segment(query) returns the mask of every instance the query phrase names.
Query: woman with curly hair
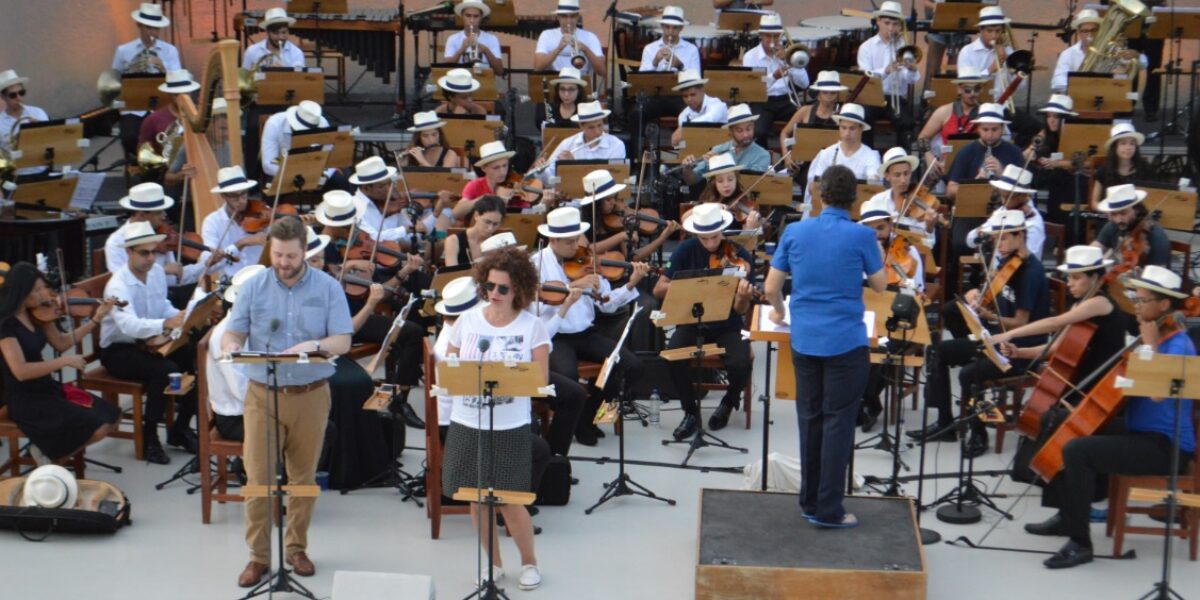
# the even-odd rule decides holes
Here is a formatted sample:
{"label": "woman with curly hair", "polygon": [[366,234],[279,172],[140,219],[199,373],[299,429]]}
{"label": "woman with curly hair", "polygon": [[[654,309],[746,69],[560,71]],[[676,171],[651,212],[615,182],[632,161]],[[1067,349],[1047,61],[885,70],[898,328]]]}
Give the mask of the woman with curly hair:
{"label": "woman with curly hair", "polygon": [[[507,247],[488,253],[475,266],[474,275],[481,296],[469,301],[470,307],[446,307],[464,311],[449,331],[447,356],[458,355],[462,360],[536,362],[544,380],[548,379],[550,338],[541,320],[525,310],[537,296],[538,276],[526,251],[515,247]],[[465,487],[489,487],[513,491],[533,491],[533,446],[530,421],[531,401],[529,397],[493,397],[494,409],[484,405],[480,395],[454,397],[444,456],[443,492],[448,496]],[[534,550],[534,528],[527,510],[521,505],[504,505],[497,507],[520,551],[522,567],[518,586],[526,591],[537,588],[541,581]],[[495,539],[492,520],[481,514],[482,504],[471,503],[472,521],[479,527],[484,550],[492,553],[494,564],[493,578],[500,581],[504,574],[498,547],[489,542]],[[487,579],[486,567],[480,578]]]}

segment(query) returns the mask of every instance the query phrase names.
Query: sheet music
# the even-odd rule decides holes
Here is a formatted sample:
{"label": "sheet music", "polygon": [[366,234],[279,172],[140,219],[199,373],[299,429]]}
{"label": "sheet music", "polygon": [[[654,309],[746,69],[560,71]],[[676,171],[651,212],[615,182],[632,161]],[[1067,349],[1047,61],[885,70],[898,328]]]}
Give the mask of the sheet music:
{"label": "sheet music", "polygon": [[763,306],[758,312],[759,321],[756,328],[761,331],[768,332],[790,333],[790,296],[784,298],[783,302],[784,310],[784,317],[782,325],[777,325],[769,319],[769,314],[774,310],[769,306]]}
{"label": "sheet music", "polygon": [[598,388],[603,388],[606,384],[609,376],[619,361],[619,357],[620,351],[626,340],[636,317],[643,309],[640,303],[635,305],[628,319],[621,335],[614,346],[613,350],[604,362],[596,384]]}
{"label": "sheet music", "polygon": [[866,336],[869,340],[875,337],[875,326],[876,320],[874,311],[864,311],[864,324],[866,328]]}
{"label": "sheet music", "polygon": [[105,173],[85,173],[76,171],[72,173],[77,179],[77,183],[68,208],[85,212],[90,211],[98,196],[105,178]]}

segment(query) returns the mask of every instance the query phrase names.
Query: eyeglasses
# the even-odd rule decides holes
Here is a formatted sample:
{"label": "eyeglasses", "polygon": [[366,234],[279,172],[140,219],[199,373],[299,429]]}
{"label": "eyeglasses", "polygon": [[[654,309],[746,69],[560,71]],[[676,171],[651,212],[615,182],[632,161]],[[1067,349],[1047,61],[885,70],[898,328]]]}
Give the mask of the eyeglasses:
{"label": "eyeglasses", "polygon": [[22,89],[15,92],[8,92],[4,94],[10,99],[16,99],[20,97],[24,97],[26,94],[26,90]]}
{"label": "eyeglasses", "polygon": [[144,250],[133,250],[133,253],[143,257],[148,257],[154,255],[154,250],[142,249]]}
{"label": "eyeglasses", "polygon": [[1155,302],[1159,299],[1156,298],[1143,298],[1139,296],[1134,296],[1130,301],[1135,305],[1140,305],[1147,304]]}
{"label": "eyeglasses", "polygon": [[496,291],[499,295],[504,296],[509,294],[511,290],[510,286],[502,284],[498,284],[488,281],[483,284],[483,289],[489,293]]}
{"label": "eyeglasses", "polygon": [[982,86],[960,86],[960,92],[966,94],[973,94],[978,95],[982,90]]}

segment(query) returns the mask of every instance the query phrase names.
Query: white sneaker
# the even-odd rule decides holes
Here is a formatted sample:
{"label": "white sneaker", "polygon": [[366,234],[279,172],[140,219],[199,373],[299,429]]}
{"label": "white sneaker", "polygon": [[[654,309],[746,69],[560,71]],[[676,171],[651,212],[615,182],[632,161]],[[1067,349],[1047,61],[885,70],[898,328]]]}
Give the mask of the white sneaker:
{"label": "white sneaker", "polygon": [[519,579],[519,588],[526,591],[536,589],[539,587],[542,580],[538,567],[535,565],[523,565],[521,575]]}
{"label": "white sneaker", "polygon": [[30,455],[38,466],[42,466],[52,464],[52,462],[36,445],[30,444],[28,450]]}
{"label": "white sneaker", "polygon": [[[502,566],[494,565],[492,577],[493,581],[498,583],[504,579],[504,571]],[[487,565],[485,564],[480,568],[479,578],[475,583],[477,585],[481,585],[487,581]]]}

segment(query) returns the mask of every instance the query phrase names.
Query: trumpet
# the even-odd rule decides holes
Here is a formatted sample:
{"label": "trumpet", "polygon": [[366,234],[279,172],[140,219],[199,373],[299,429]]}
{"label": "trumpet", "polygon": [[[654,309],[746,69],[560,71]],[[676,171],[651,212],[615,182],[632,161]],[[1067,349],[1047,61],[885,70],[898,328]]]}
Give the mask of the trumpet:
{"label": "trumpet", "polygon": [[572,48],[570,61],[573,67],[582,71],[587,63],[587,58],[581,53],[577,34],[578,28],[577,24],[573,23],[569,26],[567,34],[571,36],[571,44]]}
{"label": "trumpet", "polygon": [[476,63],[480,61],[481,57],[481,53],[478,44],[478,39],[479,31],[473,26],[467,26],[465,34],[468,38],[474,36],[470,44],[466,49],[464,55],[467,63]]}

